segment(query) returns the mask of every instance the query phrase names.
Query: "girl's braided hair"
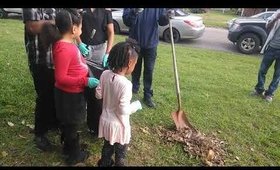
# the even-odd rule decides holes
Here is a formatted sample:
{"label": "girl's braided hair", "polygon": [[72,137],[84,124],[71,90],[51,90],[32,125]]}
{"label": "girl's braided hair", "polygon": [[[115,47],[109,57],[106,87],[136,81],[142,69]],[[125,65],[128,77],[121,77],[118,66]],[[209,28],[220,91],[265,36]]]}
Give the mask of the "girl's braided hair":
{"label": "girl's braided hair", "polygon": [[129,38],[124,42],[120,42],[115,45],[111,50],[108,59],[108,65],[110,69],[114,72],[121,71],[121,69],[128,66],[130,56],[131,57],[138,57],[138,55],[140,52],[140,48],[136,40]]}

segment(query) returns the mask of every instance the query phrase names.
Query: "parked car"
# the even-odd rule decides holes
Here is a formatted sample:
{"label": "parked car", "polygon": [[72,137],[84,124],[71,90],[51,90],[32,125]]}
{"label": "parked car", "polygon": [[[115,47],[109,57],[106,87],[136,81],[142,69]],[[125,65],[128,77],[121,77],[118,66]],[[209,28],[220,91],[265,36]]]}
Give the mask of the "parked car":
{"label": "parked car", "polygon": [[16,14],[20,14],[21,16],[22,12],[22,8],[0,8],[0,18],[7,18],[8,16],[8,14],[12,13]]}
{"label": "parked car", "polygon": [[230,27],[235,20],[238,19],[244,18],[242,19],[251,18],[258,18],[262,19],[267,20],[268,17],[272,16],[275,12],[276,11],[265,11],[267,12],[263,12],[249,17],[244,17],[234,18],[228,21],[227,24],[228,28],[230,28]]}
{"label": "parked car", "polygon": [[265,26],[266,24],[266,20],[262,18],[250,17],[246,18],[241,18],[234,20],[233,24],[230,26],[228,34],[228,39],[235,44],[240,52],[246,54],[250,54],[255,53],[260,51],[266,40],[269,33]]}
{"label": "parked car", "polygon": [[[173,28],[173,32],[174,42],[178,42],[181,39],[194,39],[198,38],[202,36],[205,30],[205,24],[204,26],[202,17],[193,15],[186,13],[179,9],[175,9],[175,16],[172,20]],[[122,16],[123,14],[123,10],[121,9],[112,9],[112,14],[113,18],[114,28],[116,34],[123,33],[127,33],[129,29],[128,28],[123,22]],[[165,25],[167,26],[159,26],[159,37],[164,39],[164,41],[169,42],[171,41],[170,36],[169,25]]]}

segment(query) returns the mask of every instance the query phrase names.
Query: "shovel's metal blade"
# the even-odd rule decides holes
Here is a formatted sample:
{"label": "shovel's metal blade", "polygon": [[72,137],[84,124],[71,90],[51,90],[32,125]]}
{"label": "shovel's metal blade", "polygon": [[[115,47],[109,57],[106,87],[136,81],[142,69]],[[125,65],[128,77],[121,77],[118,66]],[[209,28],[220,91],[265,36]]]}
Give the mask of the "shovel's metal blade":
{"label": "shovel's metal blade", "polygon": [[186,116],[184,111],[182,110],[180,110],[176,112],[172,112],[172,117],[177,129],[177,130],[185,128],[189,128],[195,132],[197,132],[195,128],[191,125]]}

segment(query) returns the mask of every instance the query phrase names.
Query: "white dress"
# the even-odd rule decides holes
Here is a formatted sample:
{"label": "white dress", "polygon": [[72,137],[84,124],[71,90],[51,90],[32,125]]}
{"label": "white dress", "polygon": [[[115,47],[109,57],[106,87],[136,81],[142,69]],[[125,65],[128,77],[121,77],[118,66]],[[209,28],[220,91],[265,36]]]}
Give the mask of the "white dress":
{"label": "white dress", "polygon": [[103,108],[99,123],[99,127],[98,138],[104,138],[109,141],[112,146],[115,143],[119,143],[122,145],[130,143],[131,133],[131,128],[129,118],[132,113],[136,112],[137,108],[136,106],[130,103],[132,96],[132,83],[124,76],[114,73],[110,70],[105,70],[102,74],[100,78],[100,82],[96,89],[96,98],[103,99]]}

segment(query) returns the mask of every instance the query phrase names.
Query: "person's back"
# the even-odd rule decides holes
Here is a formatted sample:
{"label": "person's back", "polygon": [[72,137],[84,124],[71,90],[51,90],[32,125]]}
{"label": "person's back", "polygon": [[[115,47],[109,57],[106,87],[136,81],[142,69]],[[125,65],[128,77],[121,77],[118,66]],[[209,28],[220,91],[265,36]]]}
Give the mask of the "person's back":
{"label": "person's back", "polygon": [[103,107],[102,118],[105,119],[120,118],[122,124],[129,125],[129,115],[123,115],[121,112],[123,111],[119,109],[120,100],[127,98],[129,102],[132,97],[132,93],[131,91],[132,87],[132,83],[124,76],[114,73],[110,70],[106,70],[102,75],[103,79],[101,80],[103,85]]}
{"label": "person's back", "polygon": [[136,18],[135,17],[135,21],[128,21],[127,17],[128,13],[131,13],[132,9],[124,9],[124,15],[123,17],[125,25],[129,26],[130,27],[129,32],[129,37],[135,39],[139,44],[141,48],[152,48],[156,47],[159,41],[158,28],[159,25],[167,25],[168,23],[166,19],[161,17],[166,14],[164,8],[146,8],[138,14],[134,14]]}
{"label": "person's back", "polygon": [[[118,166],[125,166],[124,160],[126,155],[127,145],[129,144],[131,135],[131,128],[129,120],[130,115],[140,109],[142,109],[141,103],[137,101],[131,103],[132,95],[132,84],[125,76],[130,75],[134,68],[137,61],[139,51],[135,41],[120,42],[113,47],[108,60],[108,64],[110,69],[103,72],[100,78],[100,83],[96,89],[96,99],[103,99],[103,103],[102,114],[100,118],[99,125],[99,129],[98,138],[104,138],[104,144],[102,150],[102,154],[101,158],[98,162],[98,166]],[[115,154],[115,164],[112,159],[114,152]]]}

